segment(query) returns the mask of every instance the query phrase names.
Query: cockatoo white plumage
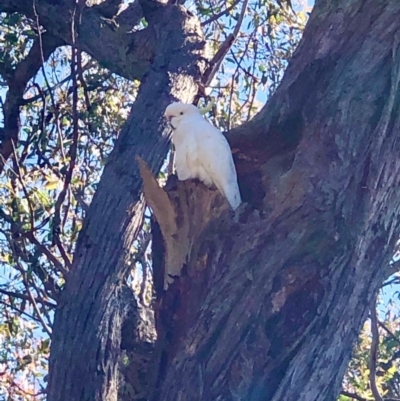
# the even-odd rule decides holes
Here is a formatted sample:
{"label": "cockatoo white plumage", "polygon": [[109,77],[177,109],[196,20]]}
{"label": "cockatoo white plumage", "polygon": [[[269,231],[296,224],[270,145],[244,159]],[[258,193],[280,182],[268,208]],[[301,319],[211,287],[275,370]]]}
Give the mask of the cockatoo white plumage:
{"label": "cockatoo white plumage", "polygon": [[234,164],[230,147],[226,139],[223,134],[203,117],[200,110],[195,105],[176,102],[171,104],[166,108],[165,115],[169,120],[174,131],[172,139],[175,147],[175,165],[178,179],[182,181],[189,179],[198,179],[208,186],[215,185],[220,192],[228,201],[233,210],[237,209],[241,202],[241,198],[238,186],[236,170]]}

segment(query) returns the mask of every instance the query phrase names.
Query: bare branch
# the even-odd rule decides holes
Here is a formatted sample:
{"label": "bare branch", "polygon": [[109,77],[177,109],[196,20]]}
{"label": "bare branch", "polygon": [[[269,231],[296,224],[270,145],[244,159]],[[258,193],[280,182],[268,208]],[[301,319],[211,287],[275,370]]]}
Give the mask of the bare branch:
{"label": "bare branch", "polygon": [[30,240],[32,244],[36,245],[41,252],[45,255],[64,276],[68,276],[68,270],[64,268],[62,264],[55,256],[46,246],[39,242],[32,232],[28,232],[25,234],[29,241]]}
{"label": "bare branch", "polygon": [[392,263],[390,263],[390,270],[391,274],[394,274],[399,272],[400,268],[400,260],[398,260]]}
{"label": "bare branch", "polygon": [[378,353],[379,341],[378,321],[377,317],[376,306],[376,297],[375,297],[371,307],[370,315],[372,340],[371,344],[370,357],[369,370],[370,368],[369,377],[370,385],[372,393],[374,397],[375,401],[383,401],[376,384],[376,369]]}
{"label": "bare branch", "polygon": [[42,325],[43,329],[46,331],[49,336],[51,336],[51,330],[50,328],[44,320],[43,316],[41,312],[31,291],[31,284],[28,279],[26,272],[19,262],[17,260],[17,262],[14,267],[21,273],[22,278],[25,289],[28,295],[29,301],[34,309],[39,320]]}
{"label": "bare branch", "polygon": [[[1,288],[0,289],[0,293],[1,293],[10,297],[19,298],[19,299],[28,301],[31,299],[25,294],[24,294],[12,291],[5,290]],[[44,298],[39,298],[41,299],[37,299],[37,301],[48,307],[53,308],[57,307],[56,306],[56,305],[43,299]]]}
{"label": "bare branch", "polygon": [[400,339],[382,322],[378,320],[378,325],[389,334],[389,336],[399,344],[400,344]]}
{"label": "bare branch", "polygon": [[31,303],[41,323],[43,328],[50,337],[51,337],[51,330],[47,323],[46,323],[40,310],[32,293],[30,289],[30,285],[28,281],[26,281],[26,273],[25,276],[24,281],[26,290],[30,299],[30,303]]}
{"label": "bare branch", "polygon": [[15,311],[19,313],[20,314],[24,315],[37,322],[40,323],[39,319],[31,314],[28,313],[19,308],[12,304],[10,304],[1,300],[0,299],[0,304],[5,306],[5,307]]}
{"label": "bare branch", "polygon": [[[236,25],[234,29],[233,33],[229,34],[228,36],[215,55],[211,61],[210,65],[204,75],[202,83],[202,88],[199,89],[203,91],[209,85],[217,72],[227,53],[228,53],[236,39],[240,31],[241,26],[247,9],[249,0],[244,0],[242,6],[241,12]],[[200,93],[200,95],[204,95],[204,93]]]}
{"label": "bare branch", "polygon": [[29,194],[27,190],[23,176],[20,167],[20,165],[17,153],[14,145],[14,141],[12,140],[11,139],[11,143],[14,161],[14,169],[17,173],[17,177],[21,184],[23,191],[25,197],[28,203],[29,213],[30,227],[30,231],[34,232],[35,230],[34,217],[34,213],[33,208]]}
{"label": "bare branch", "polygon": [[359,401],[368,401],[367,399],[360,396],[358,394],[345,391],[341,391],[341,393],[340,394],[353,399]]}
{"label": "bare branch", "polygon": [[[54,264],[55,268],[61,272],[66,276],[69,272],[64,268],[62,264],[51,251],[36,238],[33,231],[24,231],[20,225],[9,215],[7,214],[0,208],[0,217],[2,218],[11,225],[11,232],[27,238],[31,243],[37,247],[39,251],[43,254]],[[56,286],[53,281],[51,284],[51,292],[56,292]],[[44,281],[43,283],[46,288],[46,284]]]}
{"label": "bare branch", "polygon": [[[370,401],[366,398],[362,397],[359,395],[358,394],[342,390],[340,394],[355,400],[360,401]],[[386,401],[400,401],[400,399],[394,398],[386,398],[386,397],[381,400]]]}
{"label": "bare branch", "polygon": [[51,53],[62,43],[55,38],[45,34],[43,37],[42,46],[38,39],[34,42],[30,51],[25,59],[18,64],[11,76],[6,77],[8,86],[8,90],[4,104],[4,127],[1,146],[0,144],[0,174],[6,162],[13,152],[13,147],[12,143],[17,144],[18,140],[19,126],[19,109],[23,102],[23,96],[26,86],[30,79],[34,77],[42,65],[42,59],[47,60]]}
{"label": "bare branch", "polygon": [[236,68],[232,76],[232,81],[230,90],[229,103],[228,114],[227,125],[228,131],[231,127],[231,122],[232,106],[231,108],[233,95],[234,88],[234,84],[235,78],[239,72],[239,69],[242,69],[241,65],[247,53],[249,46],[250,42],[253,38],[254,32],[250,35],[249,41],[246,44],[245,48],[241,56],[239,61],[237,61],[235,56],[234,56],[232,50],[231,52],[237,64]]}
{"label": "bare branch", "polygon": [[70,268],[71,262],[68,257],[59,238],[61,218],[61,207],[64,201],[71,182],[76,161],[79,136],[78,123],[78,114],[77,109],[78,105],[77,58],[77,51],[75,46],[77,37],[77,24],[81,17],[82,3],[77,6],[81,9],[74,8],[71,30],[72,32],[72,43],[71,72],[73,84],[72,86],[73,92],[72,116],[73,122],[73,139],[70,150],[70,164],[64,182],[63,188],[56,202],[53,223],[53,241],[57,246],[67,266]]}
{"label": "bare branch", "polygon": [[227,8],[220,12],[214,15],[207,20],[202,22],[201,25],[204,26],[205,26],[217,20],[221,17],[225,15],[226,15],[238,5],[241,0],[235,0],[233,4]]}
{"label": "bare branch", "polygon": [[[57,89],[72,79],[72,73],[57,83],[50,87],[43,89],[35,83],[31,86],[38,90],[39,94],[36,95],[30,98],[23,98],[21,105],[30,104],[40,99],[43,99],[44,96],[48,94],[51,96],[55,89]],[[82,73],[91,68],[95,65],[97,65],[94,60],[88,60],[81,68],[81,73]],[[92,90],[98,89],[100,85],[94,85],[90,87],[86,87],[88,92]],[[110,73],[107,77],[111,75]]]}
{"label": "bare branch", "polygon": [[[84,11],[82,21],[79,27],[80,36],[76,46],[89,54],[112,71],[129,79],[141,79],[148,70],[156,48],[156,39],[153,30],[141,30],[133,33],[129,30],[138,24],[143,16],[140,4],[136,1],[123,12],[117,22],[113,20],[109,20],[103,16],[97,7],[86,7]],[[59,2],[47,0],[36,2],[36,9],[41,24],[46,31],[61,39],[67,44],[72,44],[71,31],[71,17],[75,2],[71,0]],[[7,12],[17,12],[35,20],[35,16],[32,7],[32,0],[0,0],[0,11]],[[117,48],[126,49],[122,52],[116,52]],[[129,10],[128,15],[122,17]],[[99,47],[99,43],[104,44]]]}

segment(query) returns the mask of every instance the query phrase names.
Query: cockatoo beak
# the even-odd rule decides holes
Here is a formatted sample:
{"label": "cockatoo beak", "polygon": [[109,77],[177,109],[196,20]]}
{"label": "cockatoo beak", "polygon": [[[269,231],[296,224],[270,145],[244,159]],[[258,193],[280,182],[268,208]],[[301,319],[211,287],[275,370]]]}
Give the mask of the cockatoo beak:
{"label": "cockatoo beak", "polygon": [[174,131],[175,129],[175,128],[172,124],[172,120],[173,116],[167,116],[167,119],[170,126]]}

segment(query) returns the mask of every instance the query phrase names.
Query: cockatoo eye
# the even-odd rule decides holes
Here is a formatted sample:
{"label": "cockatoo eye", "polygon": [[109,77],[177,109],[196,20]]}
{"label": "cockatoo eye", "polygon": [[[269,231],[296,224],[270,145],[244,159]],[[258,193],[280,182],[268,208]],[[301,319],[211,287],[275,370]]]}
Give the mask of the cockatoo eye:
{"label": "cockatoo eye", "polygon": [[185,113],[181,112],[180,111],[180,115],[183,115]]}

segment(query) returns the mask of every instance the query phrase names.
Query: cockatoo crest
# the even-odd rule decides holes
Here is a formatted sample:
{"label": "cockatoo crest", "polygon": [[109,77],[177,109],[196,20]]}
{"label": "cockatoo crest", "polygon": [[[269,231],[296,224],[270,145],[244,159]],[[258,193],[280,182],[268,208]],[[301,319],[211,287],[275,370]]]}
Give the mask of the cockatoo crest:
{"label": "cockatoo crest", "polygon": [[166,108],[165,115],[169,120],[171,125],[174,130],[172,139],[175,146],[175,163],[178,179],[183,181],[189,179],[199,179],[208,186],[215,185],[223,196],[227,199],[234,211],[241,203],[241,198],[238,186],[236,170],[234,164],[230,147],[226,139],[222,133],[202,116],[201,111],[195,105],[176,102],[171,104]]}

